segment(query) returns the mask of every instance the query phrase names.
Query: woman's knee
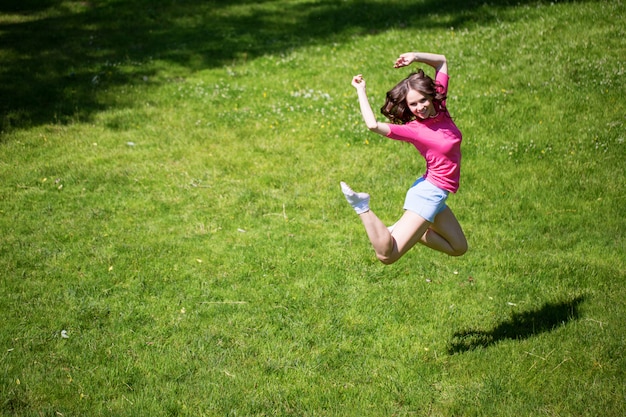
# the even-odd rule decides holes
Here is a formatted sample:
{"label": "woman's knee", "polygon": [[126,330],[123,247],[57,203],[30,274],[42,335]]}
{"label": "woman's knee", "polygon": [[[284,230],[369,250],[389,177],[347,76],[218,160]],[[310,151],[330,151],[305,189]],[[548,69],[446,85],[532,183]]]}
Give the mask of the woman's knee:
{"label": "woman's knee", "polygon": [[454,256],[456,257],[464,255],[467,251],[468,249],[468,245],[466,240],[465,239],[461,242],[457,242],[452,247],[452,251],[449,255]]}
{"label": "woman's knee", "polygon": [[382,263],[386,265],[390,265],[396,262],[399,258],[399,256],[393,256],[396,255],[392,253],[390,254],[383,253],[377,252],[376,255],[378,260]]}

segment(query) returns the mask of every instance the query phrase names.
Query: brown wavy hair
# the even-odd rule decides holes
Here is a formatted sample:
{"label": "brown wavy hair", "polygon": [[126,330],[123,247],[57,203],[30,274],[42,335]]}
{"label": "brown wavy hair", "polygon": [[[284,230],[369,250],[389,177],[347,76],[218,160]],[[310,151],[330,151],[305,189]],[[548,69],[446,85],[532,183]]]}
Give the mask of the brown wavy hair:
{"label": "brown wavy hair", "polygon": [[410,110],[406,101],[406,96],[410,90],[415,90],[426,96],[431,98],[438,112],[443,108],[443,103],[447,97],[439,91],[435,82],[430,76],[426,75],[421,68],[417,72],[412,73],[399,83],[386,94],[386,100],[380,112],[394,124],[404,124],[416,119],[415,115]]}

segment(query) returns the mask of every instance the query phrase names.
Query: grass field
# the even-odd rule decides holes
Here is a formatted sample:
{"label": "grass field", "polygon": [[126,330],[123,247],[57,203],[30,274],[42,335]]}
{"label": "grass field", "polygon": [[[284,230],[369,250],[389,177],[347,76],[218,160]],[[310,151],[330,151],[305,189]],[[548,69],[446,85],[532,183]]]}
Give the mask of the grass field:
{"label": "grass field", "polygon": [[[0,415],[16,416],[626,416],[626,246],[626,131],[625,127],[626,7],[622,1],[556,1],[306,0],[6,1],[0,5],[0,306]],[[461,190],[448,201],[468,235],[470,251],[457,259],[418,246],[393,266],[378,263],[361,225],[338,188],[341,180],[372,195],[371,208],[388,224],[400,218],[405,189],[422,173],[425,165],[413,147],[368,133],[361,119],[351,77],[363,73],[374,108],[383,104],[385,92],[410,71],[391,67],[399,53],[416,50],[446,53],[451,75],[448,107],[464,135]]]}

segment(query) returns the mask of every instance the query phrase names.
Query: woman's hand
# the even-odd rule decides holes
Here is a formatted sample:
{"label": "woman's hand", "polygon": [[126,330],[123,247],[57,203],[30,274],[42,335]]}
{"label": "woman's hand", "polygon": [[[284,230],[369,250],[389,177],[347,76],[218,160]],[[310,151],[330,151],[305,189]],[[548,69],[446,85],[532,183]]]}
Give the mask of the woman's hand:
{"label": "woman's hand", "polygon": [[394,64],[394,68],[399,68],[407,66],[414,62],[415,57],[415,53],[411,52],[407,53],[405,53],[401,55],[397,59]]}
{"label": "woman's hand", "polygon": [[351,85],[357,89],[361,89],[359,88],[365,89],[366,84],[364,79],[362,75],[360,74],[355,76],[354,75]]}

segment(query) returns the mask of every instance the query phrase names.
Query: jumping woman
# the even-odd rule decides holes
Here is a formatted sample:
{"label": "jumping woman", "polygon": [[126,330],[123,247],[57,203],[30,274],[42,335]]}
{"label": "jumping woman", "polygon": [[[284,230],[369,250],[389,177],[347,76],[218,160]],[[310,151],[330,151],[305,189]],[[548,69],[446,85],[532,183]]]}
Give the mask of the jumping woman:
{"label": "jumping woman", "polygon": [[401,55],[394,64],[395,68],[405,67],[415,62],[432,66],[436,72],[434,80],[420,69],[408,76],[387,93],[385,103],[381,110],[382,114],[389,119],[390,123],[382,123],[377,121],[367,96],[365,80],[362,75],[353,76],[352,83],[357,92],[362,116],[369,130],[389,138],[413,144],[426,160],[426,173],[416,180],[407,193],[404,205],[404,213],[394,226],[388,227],[369,209],[370,194],[353,191],[346,183],[341,182],[341,188],[347,200],[359,216],[379,260],[385,264],[393,264],[417,243],[452,256],[462,256],[467,250],[467,242],[461,226],[446,202],[449,193],[455,193],[459,188],[462,134],[453,121],[446,107],[446,99],[449,79],[446,56],[431,53],[409,52]]}

